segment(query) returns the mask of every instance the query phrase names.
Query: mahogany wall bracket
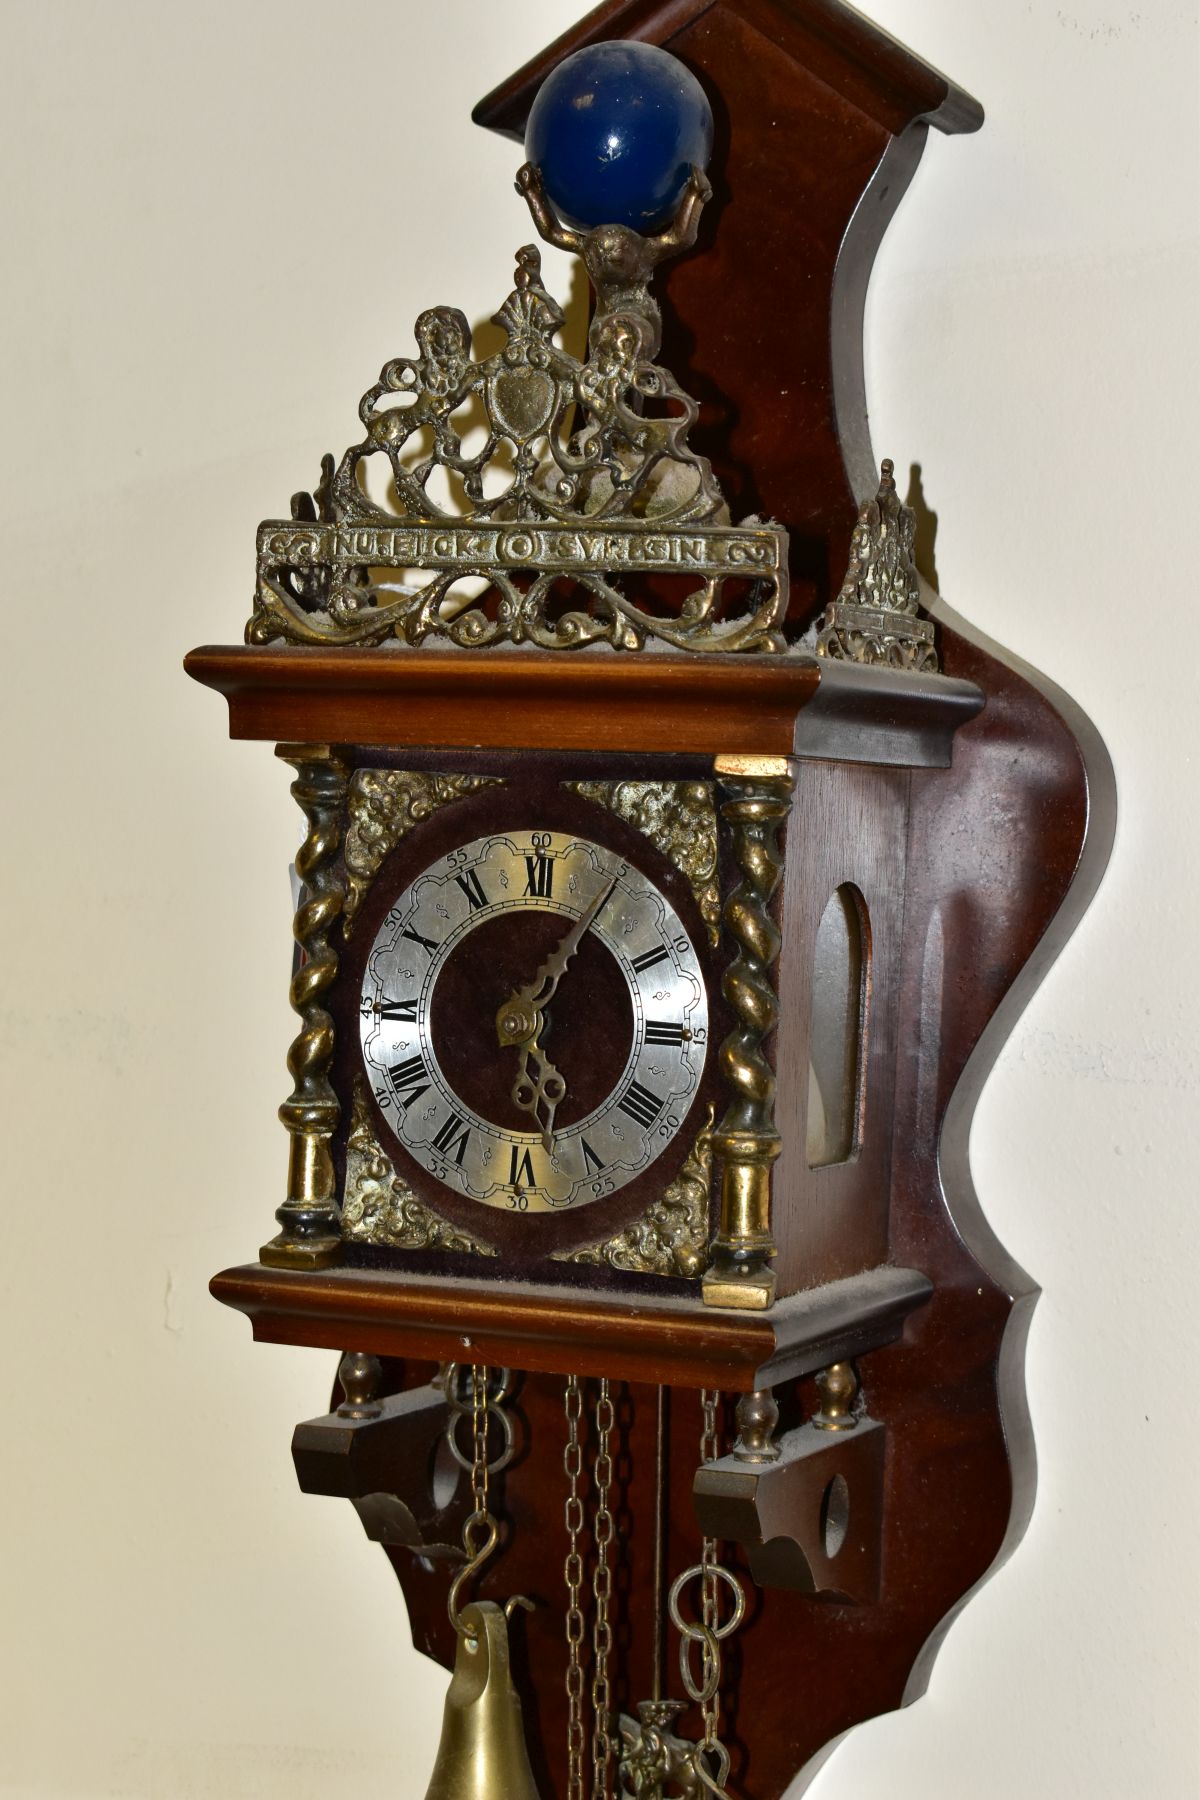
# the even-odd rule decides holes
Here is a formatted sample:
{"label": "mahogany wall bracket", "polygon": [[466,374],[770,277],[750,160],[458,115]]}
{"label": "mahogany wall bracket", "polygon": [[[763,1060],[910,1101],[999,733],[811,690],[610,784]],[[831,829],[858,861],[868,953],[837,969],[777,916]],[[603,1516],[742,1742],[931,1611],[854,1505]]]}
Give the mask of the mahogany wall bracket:
{"label": "mahogany wall bracket", "polygon": [[[678,1173],[712,1234],[668,1265],[662,1215],[612,1216],[630,1240],[569,1248],[535,1268],[510,1256],[512,1223],[466,1232],[461,1209],[433,1219],[415,1166],[391,1237],[326,1230],[311,1267],[283,1252],[215,1276],[213,1293],[249,1318],[256,1339],[348,1352],[330,1413],[297,1426],[292,1452],[304,1491],[345,1496],[394,1564],[419,1649],[451,1669],[458,1645],[446,1598],[472,1500],[470,1459],[453,1449],[464,1392],[456,1368],[487,1367],[505,1450],[495,1473],[504,1529],[474,1598],[531,1602],[510,1629],[532,1774],[543,1800],[566,1795],[563,1608],[564,1378],[614,1384],[620,1553],[613,1707],[628,1719],[659,1685],[663,1648],[644,1601],[710,1537],[721,1540],[749,1598],[724,1715],[731,1795],[776,1800],[850,1727],[919,1696],[948,1622],[1022,1535],[1036,1479],[1022,1377],[1023,1338],[1038,1290],[993,1237],[975,1199],[966,1148],[973,1106],[1004,1037],[1091,898],[1112,843],[1112,775],[1095,731],[1067,698],[947,617],[927,589],[941,670],[862,665],[818,655],[811,629],[853,568],[864,507],[891,505],[868,434],[861,327],[872,262],[931,128],[968,133],[983,123],[979,104],[840,0],[608,0],[477,105],[476,121],[518,140],[538,85],[574,49],[619,36],[666,46],[696,74],[716,110],[715,194],[696,244],[663,283],[663,360],[701,404],[693,441],[712,461],[734,517],[777,521],[789,540],[790,606],[780,655],[330,646],[254,642],[194,650],[187,671],[227,698],[232,736],[282,744],[302,774],[315,755],[340,772],[333,800],[310,800],[293,998],[303,1024],[291,1056],[302,1111],[345,1215],[350,1168],[367,1168],[360,1211],[397,1193],[352,1062],[366,953],[353,935],[454,842],[453,807],[477,826],[489,808],[513,830],[537,803],[568,822],[606,808],[612,849],[665,867],[663,809],[694,807],[661,883],[687,920],[709,920],[713,1041],[757,1018],[749,1073],[770,1065],[773,1272],[756,1308],[705,1304],[700,1279],[719,1225],[721,1123],[700,1131]],[[814,1056],[830,911],[857,943],[857,1016],[845,1143],[819,1140]],[[733,815],[787,789],[775,840],[753,839]],[[719,1391],[720,1454],[702,1454],[703,1392]],[[382,870],[394,887],[353,917],[354,884]],[[372,831],[391,836],[364,877]],[[746,999],[746,944],[760,1001]]]}

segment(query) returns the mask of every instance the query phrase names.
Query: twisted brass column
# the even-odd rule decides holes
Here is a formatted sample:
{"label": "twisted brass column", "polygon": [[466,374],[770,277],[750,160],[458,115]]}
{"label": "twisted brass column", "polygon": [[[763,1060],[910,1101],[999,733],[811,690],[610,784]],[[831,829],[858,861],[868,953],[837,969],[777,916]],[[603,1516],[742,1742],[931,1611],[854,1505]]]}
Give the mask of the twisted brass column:
{"label": "twisted brass column", "polygon": [[294,1088],[278,1113],[290,1136],[288,1196],[275,1215],[282,1229],[260,1252],[261,1263],[275,1268],[321,1268],[338,1262],[342,1242],[329,1140],[339,1118],[339,1104],[328,1077],[334,1046],[333,1021],[322,1001],[337,973],[338,958],[329,941],[329,932],[342,911],[345,891],[336,865],[349,768],[329,746],[281,744],[276,753],[298,771],[291,792],[309,820],[309,832],[296,857],[296,871],[305,888],[294,918],[293,933],[304,955],[289,987],[291,1004],[304,1022],[287,1055]]}
{"label": "twisted brass column", "polygon": [[776,1252],[771,1227],[771,1168],[782,1147],[774,1116],[775,1076],[763,1052],[764,1041],[777,1024],[778,1003],[769,973],[780,952],[781,938],[769,908],[783,870],[777,835],[790,810],[794,779],[792,765],[783,757],[726,756],[715,760],[724,816],[734,828],[734,852],[743,877],[724,908],[723,925],[738,946],[738,955],[724,977],[723,990],[738,1020],[720,1051],[720,1070],[732,1097],[712,1143],[723,1164],[720,1224],[702,1291],[707,1304],[763,1310],[774,1301],[776,1281],[770,1262]]}

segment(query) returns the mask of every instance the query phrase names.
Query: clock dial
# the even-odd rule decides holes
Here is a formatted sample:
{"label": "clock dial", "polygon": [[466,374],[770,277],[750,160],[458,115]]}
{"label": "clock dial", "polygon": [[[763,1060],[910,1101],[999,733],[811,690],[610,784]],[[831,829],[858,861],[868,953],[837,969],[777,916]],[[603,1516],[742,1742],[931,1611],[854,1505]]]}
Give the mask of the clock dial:
{"label": "clock dial", "polygon": [[696,948],[668,897],[643,873],[611,850],[576,834],[548,828],[481,835],[434,860],[399,893],[383,920],[366,960],[360,1005],[363,1060],[374,1099],[395,1138],[419,1165],[449,1189],[475,1202],[512,1213],[560,1212],[604,1199],[644,1174],[676,1137],[695,1098],[705,1067],[708,1025],[706,988]]}

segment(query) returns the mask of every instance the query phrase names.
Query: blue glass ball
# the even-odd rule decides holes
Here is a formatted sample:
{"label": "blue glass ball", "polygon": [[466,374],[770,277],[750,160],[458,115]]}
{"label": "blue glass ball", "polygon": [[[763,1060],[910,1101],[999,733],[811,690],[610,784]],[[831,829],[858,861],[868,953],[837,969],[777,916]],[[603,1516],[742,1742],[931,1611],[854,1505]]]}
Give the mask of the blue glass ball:
{"label": "blue glass ball", "polygon": [[712,151],[713,119],[708,99],[694,75],[675,57],[655,45],[623,40],[596,44],[575,52],[553,70],[538,91],[526,122],[525,157],[540,169],[547,194],[557,213],[570,225],[587,229],[604,224],[622,224],[649,236],[666,225],[677,210],[692,164],[705,169]]}

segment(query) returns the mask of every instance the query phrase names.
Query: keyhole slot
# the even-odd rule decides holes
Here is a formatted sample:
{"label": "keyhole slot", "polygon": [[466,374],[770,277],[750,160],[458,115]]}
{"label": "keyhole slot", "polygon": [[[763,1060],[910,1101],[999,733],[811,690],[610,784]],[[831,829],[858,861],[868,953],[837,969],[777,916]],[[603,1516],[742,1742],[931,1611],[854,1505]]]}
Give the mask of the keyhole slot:
{"label": "keyhole slot", "polygon": [[820,1528],[825,1557],[831,1561],[839,1554],[845,1543],[848,1532],[850,1515],[850,1497],[848,1485],[840,1473],[833,1477],[824,1490],[820,1508]]}

